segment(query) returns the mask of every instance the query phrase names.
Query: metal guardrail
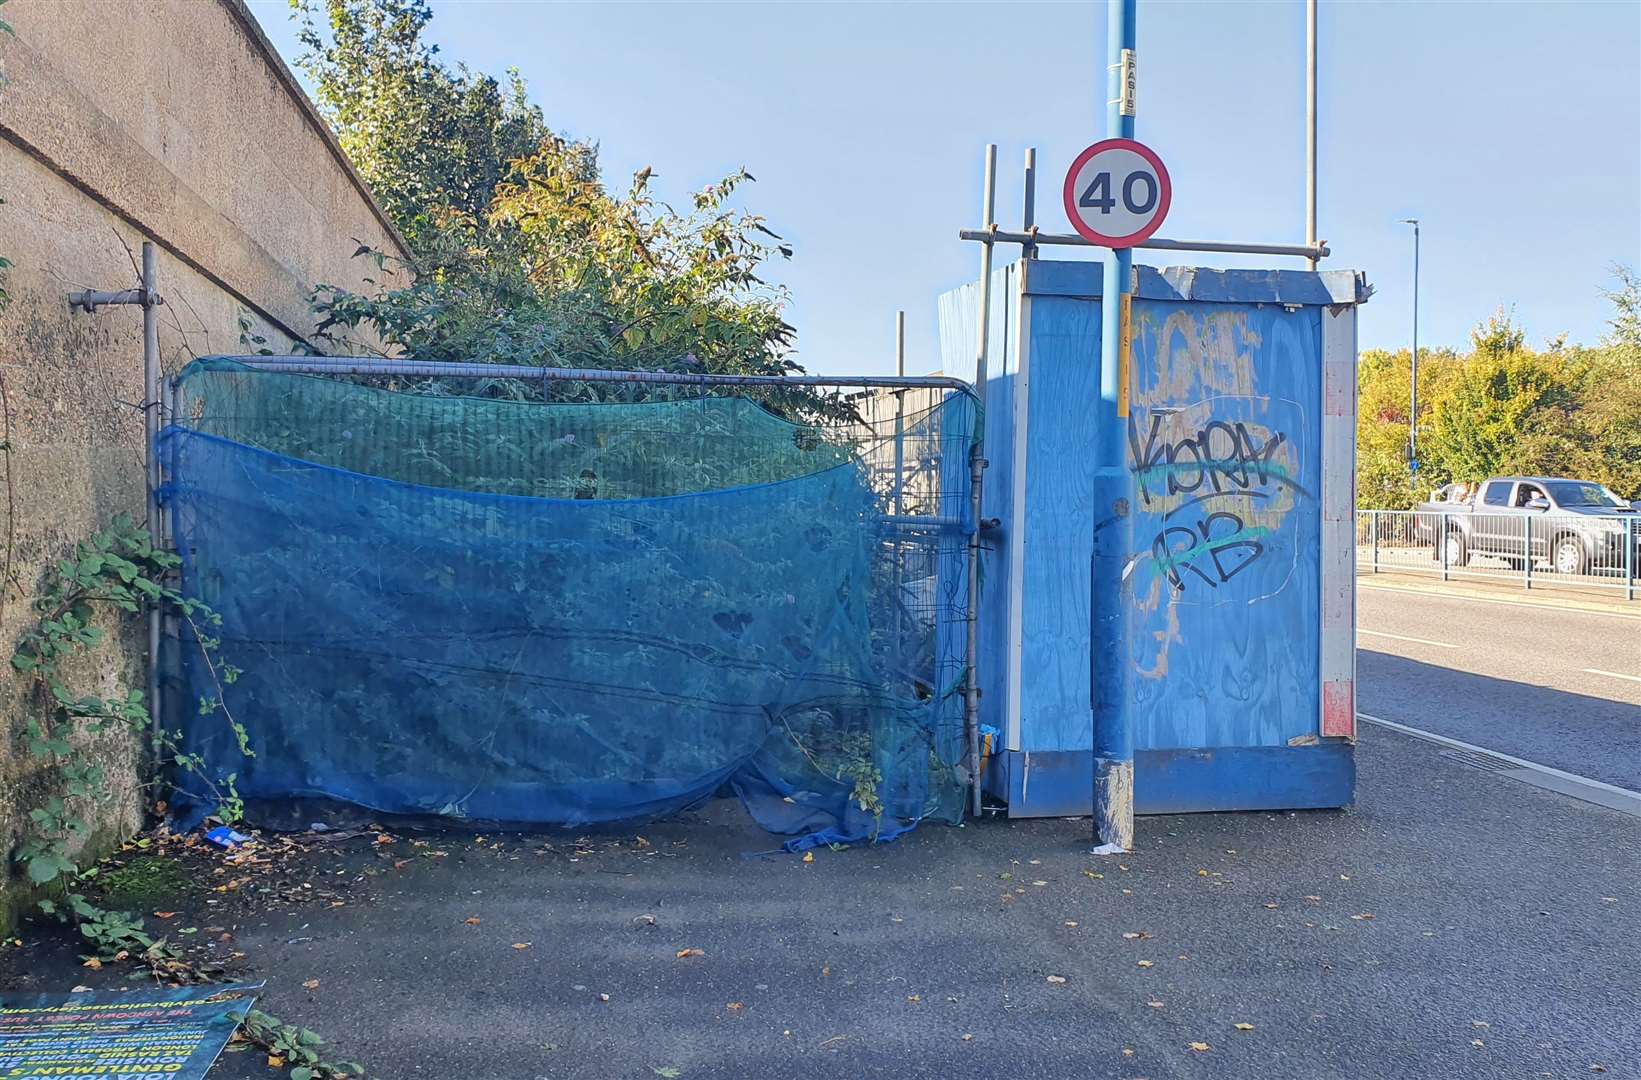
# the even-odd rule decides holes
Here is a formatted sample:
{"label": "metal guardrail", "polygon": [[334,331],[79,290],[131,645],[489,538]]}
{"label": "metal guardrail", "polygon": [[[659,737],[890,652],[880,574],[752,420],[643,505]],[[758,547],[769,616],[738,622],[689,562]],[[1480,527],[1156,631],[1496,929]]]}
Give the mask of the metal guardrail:
{"label": "metal guardrail", "polygon": [[1429,573],[1448,579],[1513,580],[1528,590],[1535,586],[1576,586],[1622,591],[1628,600],[1635,600],[1641,584],[1641,518],[1634,516],[1607,518],[1569,514],[1358,510],[1356,524],[1357,572],[1376,573],[1383,571]]}

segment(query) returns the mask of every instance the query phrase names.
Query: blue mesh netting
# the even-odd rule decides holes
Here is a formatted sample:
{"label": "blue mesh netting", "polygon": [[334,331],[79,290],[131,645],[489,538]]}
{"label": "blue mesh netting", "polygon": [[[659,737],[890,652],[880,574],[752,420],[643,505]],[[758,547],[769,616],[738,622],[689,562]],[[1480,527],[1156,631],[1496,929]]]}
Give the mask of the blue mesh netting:
{"label": "blue mesh netting", "polygon": [[[190,366],[179,381],[177,422],[161,436],[168,477],[162,492],[183,564],[183,589],[220,613],[220,655],[245,673],[219,692],[256,752],[245,759],[221,715],[182,714],[183,752],[200,756],[211,779],[233,774],[252,811],[292,800],[333,799],[384,813],[433,815],[515,825],[609,822],[655,817],[732,789],[765,827],[799,837],[788,846],[894,836],[924,817],[960,818],[961,702],[966,456],[975,421],[972,401],[956,394],[901,419],[899,444],[880,416],[795,425],[740,397],[637,404],[545,404],[396,392],[328,378],[260,372],[215,360]],[[217,697],[219,682],[189,639],[169,649],[167,684],[175,700]],[[209,787],[185,770],[177,777],[179,805],[204,805]]]}

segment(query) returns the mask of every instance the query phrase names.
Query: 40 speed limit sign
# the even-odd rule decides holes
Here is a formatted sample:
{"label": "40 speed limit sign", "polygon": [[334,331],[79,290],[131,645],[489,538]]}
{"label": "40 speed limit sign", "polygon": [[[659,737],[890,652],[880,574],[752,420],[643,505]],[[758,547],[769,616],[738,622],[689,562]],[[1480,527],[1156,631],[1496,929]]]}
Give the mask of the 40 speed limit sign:
{"label": "40 speed limit sign", "polygon": [[1171,200],[1171,181],[1162,161],[1151,149],[1134,140],[1117,138],[1104,140],[1088,147],[1074,160],[1066,176],[1063,192],[1066,214],[1075,231],[1096,246],[1119,249],[1134,247],[1155,234],[1166,216]]}

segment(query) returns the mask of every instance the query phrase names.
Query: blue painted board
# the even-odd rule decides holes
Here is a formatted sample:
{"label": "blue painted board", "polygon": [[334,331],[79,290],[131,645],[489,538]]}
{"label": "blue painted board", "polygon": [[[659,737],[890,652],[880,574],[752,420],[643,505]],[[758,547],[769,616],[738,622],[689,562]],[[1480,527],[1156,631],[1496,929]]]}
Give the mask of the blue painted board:
{"label": "blue painted board", "polygon": [[[1315,742],[1319,727],[1322,369],[1322,306],[1361,302],[1370,292],[1357,274],[1138,268],[1126,432],[1134,551],[1121,601],[1129,607],[1129,648],[1108,663],[1128,665],[1137,749],[1137,798],[1142,809],[1341,805],[1350,799],[1349,747],[1295,755]],[[1033,790],[1025,760],[1087,772],[1091,732],[1088,644],[1093,422],[1100,334],[1100,263],[1035,261],[999,269],[994,285],[986,431],[985,516],[1004,522],[986,546],[981,603],[982,720],[1002,728],[1012,692],[1020,719],[1019,740],[995,761],[987,782],[1011,799],[1011,813],[1057,813],[1045,788]],[[942,343],[948,371],[972,374],[978,290],[971,286],[942,298]],[[1228,779],[1230,747],[1240,768],[1258,761],[1262,772]],[[1017,679],[1006,680],[1010,646],[1020,649]],[[1011,570],[1020,578],[1017,593],[1007,589]]]}
{"label": "blue painted board", "polygon": [[1135,555],[1128,578],[1133,712],[1137,748],[1285,745],[1290,739],[1318,734],[1319,703],[1321,409],[1320,308],[1141,300],[1133,304],[1134,337],[1127,461],[1133,481]]}
{"label": "blue painted board", "polygon": [[[1353,746],[1341,741],[1294,747],[1228,747],[1197,749],[1144,749],[1135,751],[1135,807],[1138,814],[1155,814],[1268,809],[1318,809],[1350,806],[1354,797],[1355,768]],[[1060,817],[1089,816],[1092,803],[1092,751],[1008,752],[990,761],[985,779],[989,795],[1008,802],[1011,817]]]}
{"label": "blue painted board", "polygon": [[1028,312],[1029,413],[1025,486],[1026,508],[1019,553],[1024,560],[1021,631],[1021,749],[1089,749],[1092,745],[1089,636],[1091,602],[1089,557],[1093,523],[1092,403],[1097,400],[1101,307],[1098,302],[1054,296],[1030,297]]}

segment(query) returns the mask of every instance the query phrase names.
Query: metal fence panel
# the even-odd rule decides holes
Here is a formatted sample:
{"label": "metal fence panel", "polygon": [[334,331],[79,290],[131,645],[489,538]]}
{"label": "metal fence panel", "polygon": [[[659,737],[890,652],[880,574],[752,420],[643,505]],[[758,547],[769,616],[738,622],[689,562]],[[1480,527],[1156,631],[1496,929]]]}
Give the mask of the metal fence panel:
{"label": "metal fence panel", "polygon": [[1523,586],[1587,587],[1624,592],[1626,599],[1635,600],[1641,574],[1641,520],[1635,516],[1603,517],[1570,514],[1463,511],[1411,511],[1357,510],[1356,531],[1359,573],[1376,573],[1384,571],[1427,573],[1446,579],[1487,579],[1519,582]]}

